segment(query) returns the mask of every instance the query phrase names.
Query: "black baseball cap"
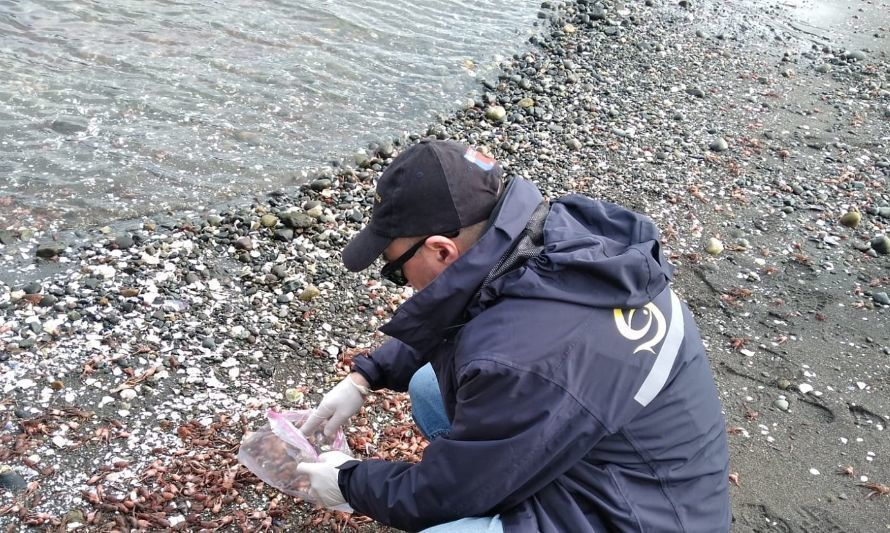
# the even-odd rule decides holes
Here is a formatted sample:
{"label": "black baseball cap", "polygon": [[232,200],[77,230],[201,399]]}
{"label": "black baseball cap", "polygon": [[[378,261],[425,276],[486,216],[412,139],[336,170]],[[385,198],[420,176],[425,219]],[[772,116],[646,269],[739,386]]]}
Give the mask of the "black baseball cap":
{"label": "black baseball cap", "polygon": [[379,178],[370,222],[342,251],[343,262],[348,270],[358,272],[370,266],[396,238],[445,234],[487,220],[497,202],[501,183],[502,170],[496,161],[461,143],[445,140],[422,140],[397,156]]}

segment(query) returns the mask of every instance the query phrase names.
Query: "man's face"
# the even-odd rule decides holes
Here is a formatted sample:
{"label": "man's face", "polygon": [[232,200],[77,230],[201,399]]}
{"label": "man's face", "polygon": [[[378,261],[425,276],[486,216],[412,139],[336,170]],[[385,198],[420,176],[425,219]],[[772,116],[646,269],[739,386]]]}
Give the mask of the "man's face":
{"label": "man's face", "polygon": [[392,262],[399,258],[422,240],[423,242],[412,256],[402,264],[402,271],[410,286],[418,291],[422,290],[453,262],[461,255],[456,243],[452,239],[438,235],[434,235],[425,239],[421,237],[396,239],[384,250],[383,257],[386,262]]}

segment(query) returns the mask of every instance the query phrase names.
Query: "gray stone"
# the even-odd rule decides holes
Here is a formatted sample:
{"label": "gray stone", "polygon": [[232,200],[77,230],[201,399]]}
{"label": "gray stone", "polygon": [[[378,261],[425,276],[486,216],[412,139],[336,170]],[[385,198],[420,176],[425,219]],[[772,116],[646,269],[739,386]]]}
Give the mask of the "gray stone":
{"label": "gray stone", "polygon": [[857,50],[855,51],[850,51],[845,53],[844,58],[848,60],[853,60],[860,61],[865,60],[867,56],[864,51]]}
{"label": "gray stone", "polygon": [[10,467],[4,465],[0,465],[0,487],[13,492],[17,492],[27,487],[27,483],[22,476]]}
{"label": "gray stone", "polygon": [[723,152],[728,150],[729,146],[727,141],[723,138],[718,138],[711,142],[709,145],[710,150],[717,152]]}
{"label": "gray stone", "polygon": [[254,244],[250,237],[241,237],[235,240],[233,244],[236,249],[243,250],[254,250]]}
{"label": "gray stone", "polygon": [[872,249],[878,253],[883,255],[890,254],[890,239],[886,235],[882,235],[871,239],[871,245]]}
{"label": "gray stone", "polygon": [[52,259],[57,257],[62,254],[63,249],[61,245],[55,244],[44,244],[37,247],[36,252],[36,256],[43,259]]}
{"label": "gray stone", "polygon": [[275,275],[278,279],[285,279],[288,274],[286,266],[280,264],[275,266],[271,269],[271,273]]}
{"label": "gray stone", "polygon": [[292,293],[285,293],[277,296],[277,302],[281,304],[283,304],[290,303],[293,299],[293,297]]}
{"label": "gray stone", "polygon": [[695,87],[690,87],[686,89],[686,93],[696,97],[699,98],[704,98],[705,94],[703,90],[699,88]]}
{"label": "gray stone", "polygon": [[121,234],[116,236],[112,242],[114,247],[124,250],[131,248],[135,243],[133,238],[128,234]]}
{"label": "gray stone", "polygon": [[392,142],[387,141],[383,141],[378,148],[378,154],[383,158],[387,158],[392,157],[394,151],[394,147]]}
{"label": "gray stone", "polygon": [[275,239],[286,242],[293,240],[294,234],[294,230],[290,228],[280,228],[275,231],[274,236]]}
{"label": "gray stone", "polygon": [[25,338],[18,342],[19,347],[24,349],[28,349],[33,347],[36,343],[36,339],[32,337],[27,337],[29,338]]}
{"label": "gray stone", "polygon": [[301,212],[292,211],[280,214],[281,221],[288,227],[296,229],[303,229],[311,227],[314,221],[311,217]]}
{"label": "gray stone", "polygon": [[357,168],[367,168],[370,164],[371,159],[368,155],[364,150],[360,150],[353,155],[353,162]]}
{"label": "gray stone", "polygon": [[324,178],[314,180],[310,185],[310,188],[315,191],[322,191],[331,188],[332,184],[332,180]]}
{"label": "gray stone", "polygon": [[778,398],[780,399],[775,400],[772,405],[778,409],[779,409],[783,411],[788,411],[789,407],[789,403],[786,399],[782,398]]}
{"label": "gray stone", "polygon": [[572,138],[568,139],[566,143],[569,148],[576,151],[582,149],[583,145],[578,139]]}
{"label": "gray stone", "polygon": [[883,305],[890,305],[890,296],[886,292],[880,291],[882,292],[875,292],[872,296],[873,300],[877,303]]}
{"label": "gray stone", "polygon": [[0,244],[7,245],[12,244],[15,239],[14,233],[8,230],[0,230]]}
{"label": "gray stone", "polygon": [[42,292],[42,287],[40,283],[36,282],[31,282],[22,287],[22,290],[27,294],[37,294]]}

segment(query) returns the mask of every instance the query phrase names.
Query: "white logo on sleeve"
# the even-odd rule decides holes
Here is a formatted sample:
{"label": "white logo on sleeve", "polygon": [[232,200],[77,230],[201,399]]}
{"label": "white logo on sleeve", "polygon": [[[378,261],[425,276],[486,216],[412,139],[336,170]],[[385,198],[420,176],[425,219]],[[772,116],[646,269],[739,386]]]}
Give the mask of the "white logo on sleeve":
{"label": "white logo on sleeve", "polygon": [[[661,310],[653,303],[648,303],[641,309],[631,309],[626,312],[621,309],[613,309],[617,331],[629,341],[644,341],[633,350],[633,354],[646,351],[656,355],[655,360],[633,399],[644,407],[649,404],[664,387],[677,356],[684,337],[684,321],[682,307],[677,295],[670,291],[670,312],[671,320],[669,325]],[[662,342],[657,355],[653,348]],[[640,327],[634,327],[634,318]],[[646,317],[644,321],[641,316]]]}
{"label": "white logo on sleeve", "polygon": [[[650,302],[641,309],[630,309],[626,316],[623,309],[614,309],[614,318],[619,334],[631,341],[636,341],[650,337],[634,349],[633,353],[635,354],[641,351],[647,351],[654,354],[654,347],[663,340],[667,332],[667,324],[663,314],[654,303]],[[647,318],[640,328],[634,329],[634,317],[638,311]]]}

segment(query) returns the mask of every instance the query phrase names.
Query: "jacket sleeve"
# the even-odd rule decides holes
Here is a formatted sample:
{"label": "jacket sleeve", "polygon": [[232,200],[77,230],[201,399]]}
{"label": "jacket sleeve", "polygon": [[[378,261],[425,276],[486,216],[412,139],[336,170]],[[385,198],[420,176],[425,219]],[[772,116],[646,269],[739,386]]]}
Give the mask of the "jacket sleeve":
{"label": "jacket sleeve", "polygon": [[355,510],[388,525],[407,530],[417,530],[465,517],[482,516],[508,510],[534,494],[568,470],[587,453],[606,434],[603,426],[570,395],[542,376],[512,368],[507,363],[478,359],[460,373],[455,416],[449,436],[435,440],[425,449],[422,461],[416,464],[369,460],[342,469],[339,476],[340,487],[346,499]]}
{"label": "jacket sleeve", "polygon": [[353,361],[353,370],[362,374],[368,381],[372,390],[385,388],[400,392],[407,391],[410,380],[414,374],[426,361],[423,355],[396,339],[390,339],[371,354],[357,356]]}

